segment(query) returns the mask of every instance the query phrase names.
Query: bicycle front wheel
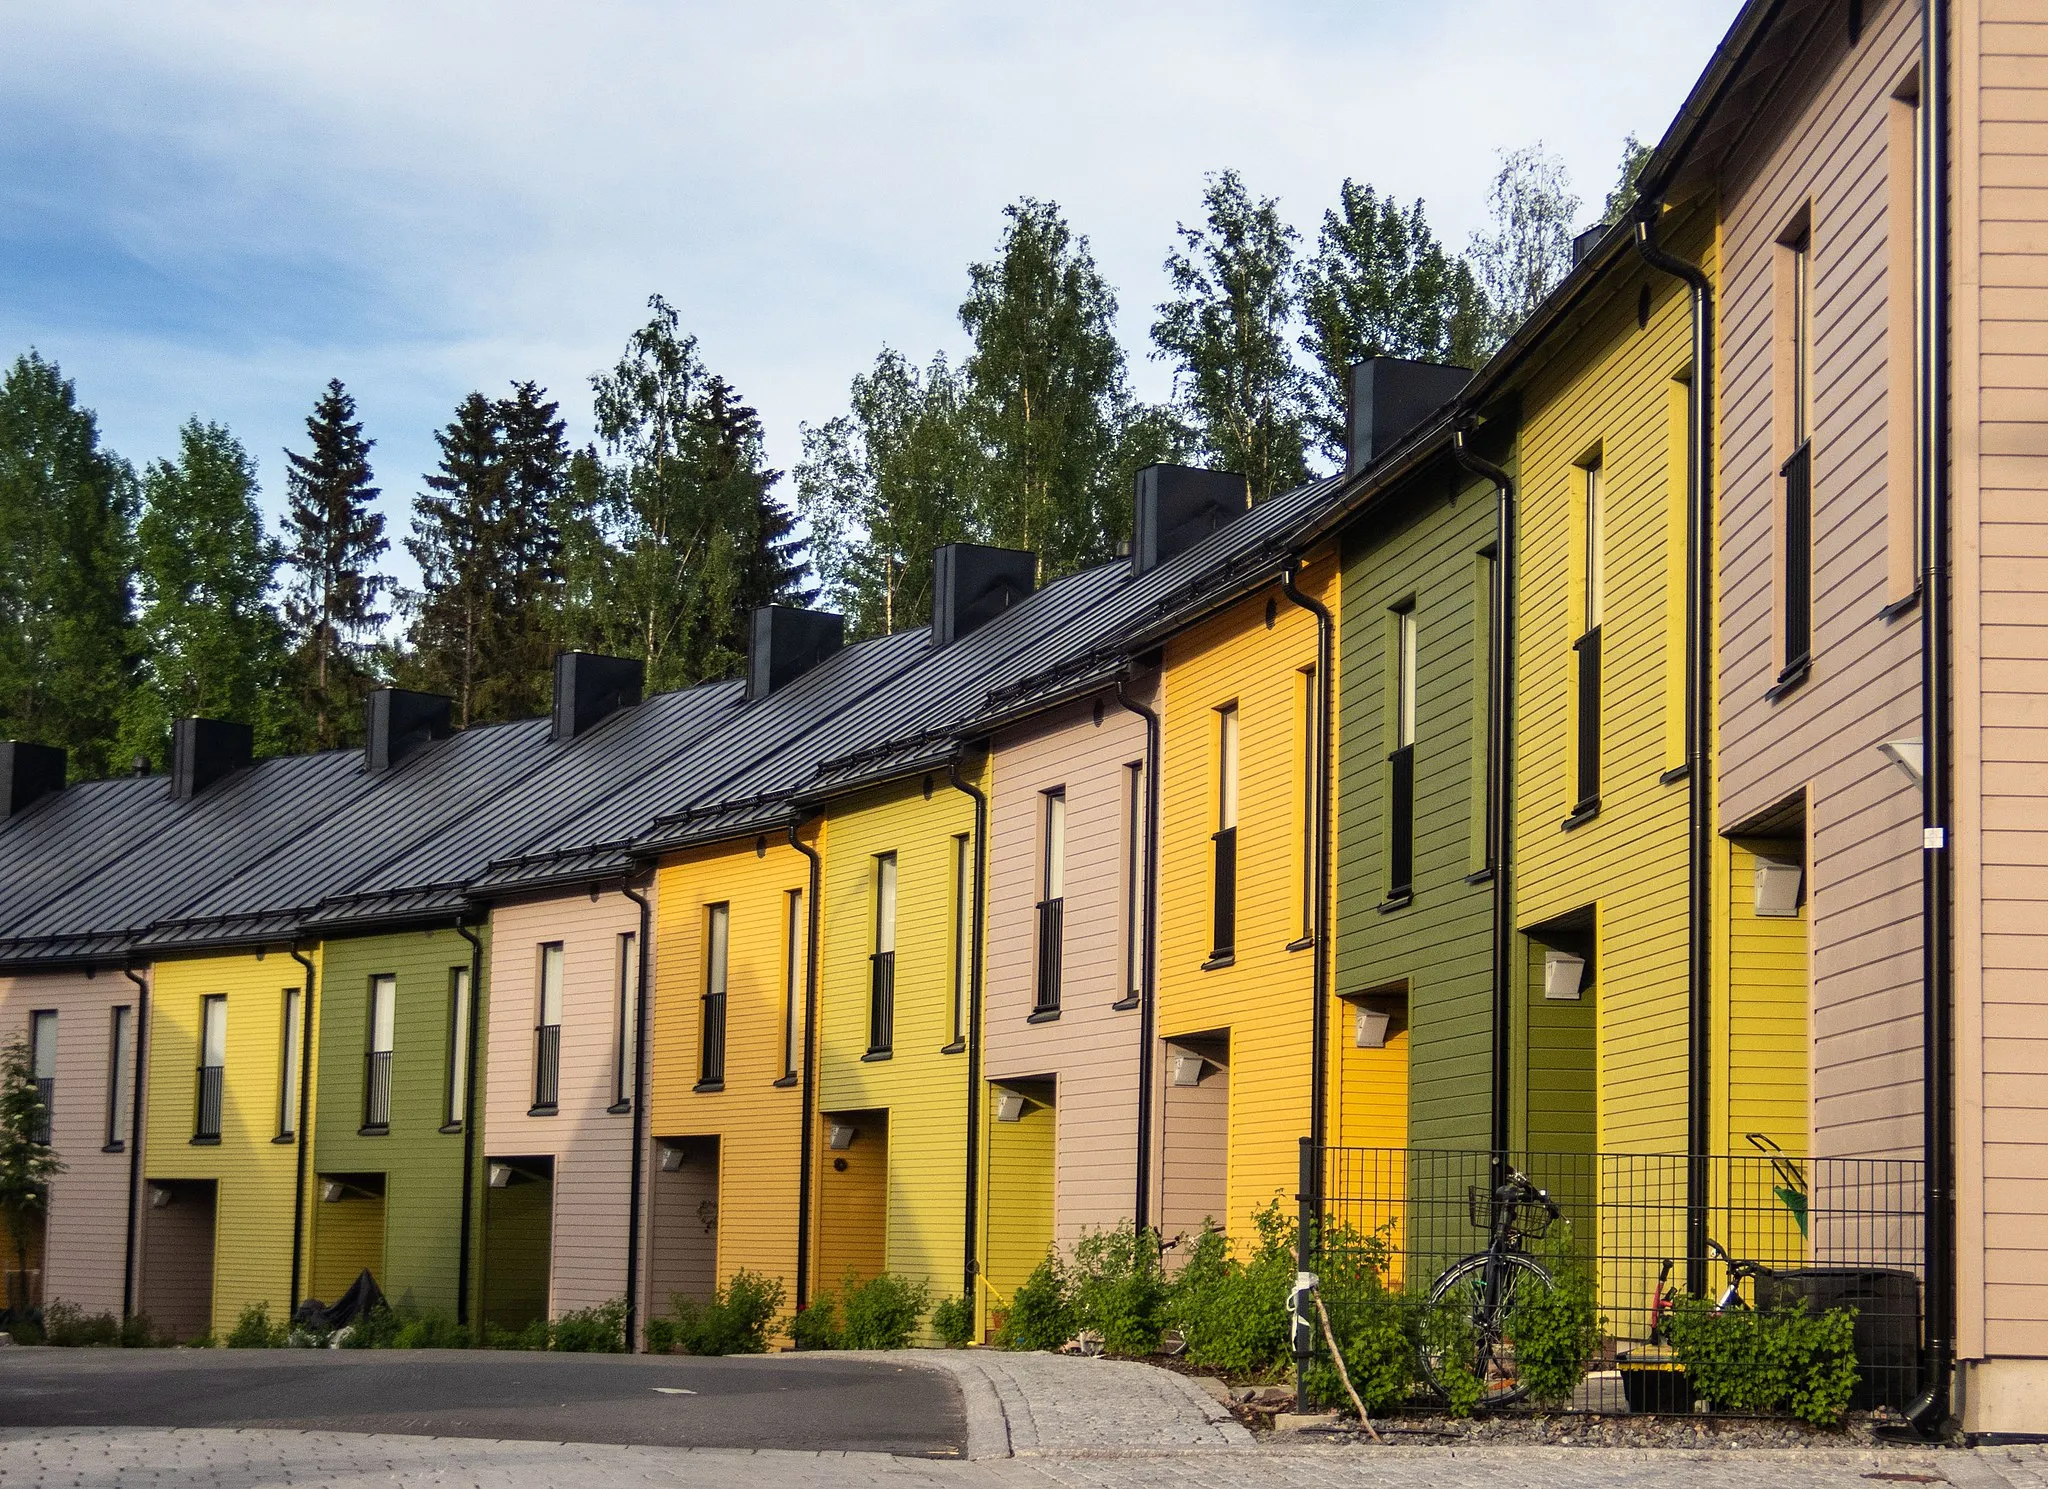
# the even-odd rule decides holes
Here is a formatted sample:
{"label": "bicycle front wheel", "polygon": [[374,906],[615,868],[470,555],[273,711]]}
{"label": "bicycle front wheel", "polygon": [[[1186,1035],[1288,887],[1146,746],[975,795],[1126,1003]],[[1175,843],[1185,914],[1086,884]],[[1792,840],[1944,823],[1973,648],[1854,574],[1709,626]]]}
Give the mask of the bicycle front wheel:
{"label": "bicycle front wheel", "polygon": [[1492,1409],[1518,1402],[1527,1391],[1516,1370],[1513,1345],[1505,1331],[1517,1297],[1529,1297],[1531,1290],[1549,1291],[1555,1286],[1546,1269],[1521,1253],[1477,1254],[1458,1262],[1440,1276],[1431,1289],[1423,1311],[1418,1365],[1431,1387],[1447,1402],[1471,1396],[1476,1383],[1475,1411]]}

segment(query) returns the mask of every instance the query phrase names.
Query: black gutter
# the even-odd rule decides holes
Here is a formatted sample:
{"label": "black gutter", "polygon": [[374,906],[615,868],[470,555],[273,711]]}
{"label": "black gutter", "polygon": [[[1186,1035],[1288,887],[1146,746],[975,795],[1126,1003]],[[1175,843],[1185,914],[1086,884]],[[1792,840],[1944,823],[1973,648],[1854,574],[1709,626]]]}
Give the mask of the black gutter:
{"label": "black gutter", "polygon": [[135,1044],[127,1204],[127,1227],[124,1257],[124,1322],[137,1312],[136,1282],[140,1195],[143,1160],[145,1078],[147,1045],[149,982],[132,967],[124,964],[122,973],[138,989],[135,1028]]}
{"label": "black gutter", "polygon": [[1513,815],[1512,728],[1517,542],[1515,481],[1504,469],[1475,455],[1468,447],[1465,427],[1453,433],[1452,456],[1463,470],[1494,485],[1496,492],[1495,570],[1490,622],[1489,663],[1488,800],[1486,858],[1491,874],[1493,1027],[1491,1077],[1490,1138],[1496,1170],[1505,1165],[1512,1140],[1511,1108],[1513,1059],[1510,1038],[1514,995],[1515,935],[1510,875]]}
{"label": "black gutter", "polygon": [[300,1090],[294,1137],[298,1149],[294,1199],[293,1244],[289,1316],[295,1316],[301,1299],[299,1290],[304,1253],[307,1183],[310,1160],[311,1135],[308,1124],[309,1118],[314,999],[317,990],[314,966],[301,952],[295,942],[288,954],[305,969],[304,1006],[302,1012]]}
{"label": "black gutter", "polygon": [[1160,763],[1160,721],[1157,712],[1130,696],[1128,673],[1117,675],[1116,697],[1120,706],[1142,719],[1146,731],[1144,880],[1140,902],[1142,925],[1132,929],[1140,938],[1138,1089],[1134,1224],[1141,1233],[1149,1226],[1150,1213],[1152,1093],[1156,1011],[1156,917],[1158,898]]}
{"label": "black gutter", "polygon": [[948,783],[972,799],[975,812],[973,914],[966,1059],[967,1087],[963,1297],[973,1309],[978,1301],[978,1239],[981,1027],[983,938],[988,802],[985,793],[961,777],[957,759],[947,761]]}
{"label": "black gutter", "polygon": [[1923,751],[1923,1125],[1925,1272],[1924,1390],[1904,1412],[1917,1431],[1930,1436],[1947,1432],[1955,1342],[1953,1171],[1952,802],[1949,480],[1949,289],[1946,253],[1949,243],[1947,138],[1949,101],[1948,12],[1947,0],[1924,0],[1921,52],[1921,130],[1925,169],[1920,207],[1924,226],[1916,268],[1920,282],[1921,402],[1916,414],[1919,426],[1923,574],[1921,608]]}
{"label": "black gutter", "polygon": [[808,1304],[812,1183],[811,1178],[815,1139],[813,1113],[816,1096],[815,1051],[822,859],[818,851],[800,839],[802,828],[821,814],[813,812],[790,821],[787,830],[789,844],[809,860],[803,1039],[803,1072],[800,1123],[796,1274],[793,1310],[800,1313]]}
{"label": "black gutter", "polygon": [[1688,1219],[1687,1290],[1696,1297],[1706,1292],[1711,1133],[1711,994],[1712,866],[1714,854],[1713,789],[1710,768],[1713,721],[1712,575],[1714,570],[1712,473],[1713,287],[1705,271],[1658,246],[1654,228],[1663,203],[1654,200],[1642,203],[1635,226],[1635,245],[1647,264],[1688,284],[1692,301],[1692,372],[1689,392],[1688,513],[1685,764],[1688,794]]}
{"label": "black gutter", "polygon": [[479,1016],[482,994],[482,950],[480,937],[458,919],[453,929],[472,947],[469,993],[469,1022],[464,1073],[462,1194],[460,1204],[458,1274],[457,1324],[468,1325],[473,1224],[476,1131],[479,1124],[475,1108],[477,1075]]}
{"label": "black gutter", "polygon": [[[1312,1051],[1310,1136],[1319,1151],[1326,1141],[1326,1075],[1331,937],[1327,933],[1328,904],[1329,786],[1334,621],[1329,609],[1297,588],[1300,559],[1289,561],[1280,580],[1282,591],[1295,606],[1314,615],[1317,625],[1317,774],[1313,794],[1316,819],[1313,850],[1316,861],[1310,870],[1314,900],[1310,930],[1312,963]],[[1315,1196],[1320,1214],[1321,1170],[1318,1164]]]}
{"label": "black gutter", "polygon": [[639,931],[636,947],[635,1027],[632,1050],[634,1062],[632,1110],[629,1114],[630,1170],[624,1331],[626,1352],[638,1353],[638,1280],[642,1199],[646,1145],[640,1134],[646,1106],[645,1093],[646,1062],[645,1054],[651,902],[629,883],[620,886],[620,892],[639,908]]}

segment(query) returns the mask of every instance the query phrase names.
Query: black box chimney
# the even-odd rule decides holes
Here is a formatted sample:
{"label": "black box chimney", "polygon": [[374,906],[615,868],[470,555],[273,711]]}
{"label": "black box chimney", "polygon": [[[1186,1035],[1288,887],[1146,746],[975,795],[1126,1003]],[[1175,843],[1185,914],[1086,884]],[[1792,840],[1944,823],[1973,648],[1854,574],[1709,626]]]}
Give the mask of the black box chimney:
{"label": "black box chimney", "polygon": [[768,697],[838,650],[843,642],[844,617],[836,613],[791,606],[768,605],[753,610],[749,636],[746,698],[750,703]]}
{"label": "black box chimney", "polygon": [[373,774],[387,771],[423,745],[449,736],[453,731],[451,723],[453,700],[444,696],[385,687],[370,691],[365,703],[366,765]]}
{"label": "black box chimney", "polygon": [[1147,572],[1197,544],[1249,508],[1248,482],[1242,474],[1158,463],[1137,471],[1134,496],[1134,528],[1131,559],[1133,575]]}
{"label": "black box chimney", "polygon": [[249,765],[253,757],[253,730],[247,725],[228,721],[197,718],[181,718],[174,722],[171,779],[173,799],[192,799],[226,776]]}
{"label": "black box chimney", "polygon": [[558,743],[573,740],[621,708],[641,702],[645,666],[640,660],[577,652],[562,652],[556,656],[555,666],[552,738]]}
{"label": "black box chimney", "polygon": [[17,741],[0,741],[0,818],[18,814],[43,796],[61,789],[65,783],[67,755],[62,748]]}
{"label": "black box chimney", "polygon": [[1033,552],[954,542],[934,551],[933,584],[933,647],[947,647],[1030,595],[1035,589],[1037,558]]}
{"label": "black box chimney", "polygon": [[1352,366],[1346,475],[1354,475],[1371,464],[1460,391],[1471,378],[1470,369],[1450,365],[1379,356],[1358,362]]}

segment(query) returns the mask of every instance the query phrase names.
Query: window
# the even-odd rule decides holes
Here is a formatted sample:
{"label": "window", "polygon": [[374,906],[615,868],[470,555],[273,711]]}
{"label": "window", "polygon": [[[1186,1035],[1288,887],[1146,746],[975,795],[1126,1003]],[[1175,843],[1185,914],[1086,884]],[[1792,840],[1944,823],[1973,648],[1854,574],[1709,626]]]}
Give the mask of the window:
{"label": "window", "polygon": [[636,1046],[638,975],[639,961],[637,932],[625,932],[618,936],[615,964],[614,1073],[614,1098],[610,1111],[618,1113],[630,1110],[634,1091]]}
{"label": "window", "polygon": [[875,900],[874,945],[871,961],[871,984],[868,1056],[873,1057],[887,1056],[893,1048],[893,1006],[898,864],[895,853],[887,853],[876,856],[874,874]]}
{"label": "window", "polygon": [[1391,663],[1393,702],[1393,746],[1388,757],[1388,899],[1401,901],[1413,892],[1413,819],[1417,698],[1416,678],[1418,617],[1412,598],[1392,612]]}
{"label": "window", "polygon": [[784,957],[784,991],[781,1039],[781,1070],[784,1079],[793,1081],[796,1075],[799,1007],[802,985],[803,910],[803,890],[790,890],[787,894]]}
{"label": "window", "polygon": [[973,848],[971,835],[961,834],[953,838],[953,891],[954,895],[951,1036],[948,1049],[958,1050],[965,1047],[969,1021],[973,971],[973,936],[975,925],[973,898]]}
{"label": "window", "polygon": [[538,1004],[535,1047],[534,1103],[531,1114],[550,1114],[558,1110],[561,1026],[563,1007],[564,948],[562,943],[548,943],[539,947]]}
{"label": "window", "polygon": [[1581,609],[1581,633],[1575,644],[1577,681],[1576,798],[1571,814],[1575,818],[1594,813],[1599,805],[1601,771],[1601,629],[1604,617],[1604,492],[1602,467],[1597,460],[1582,467],[1582,507],[1579,524],[1582,538]]}
{"label": "window", "polygon": [[1063,939],[1063,885],[1067,803],[1064,787],[1043,792],[1041,894],[1037,906],[1037,974],[1033,1016],[1056,1016],[1060,1009]]}
{"label": "window", "polygon": [[1471,681],[1472,717],[1475,723],[1470,744],[1469,839],[1473,869],[1492,869],[1497,862],[1492,807],[1499,786],[1494,778],[1492,662],[1495,624],[1496,550],[1490,547],[1477,554],[1473,569]]}
{"label": "window", "polygon": [[302,1034],[301,1001],[304,993],[298,988],[284,988],[281,994],[281,1014],[279,1096],[277,1140],[287,1140],[295,1136],[300,1086],[300,1049]]}
{"label": "window", "polygon": [[1143,977],[1145,890],[1146,863],[1144,846],[1145,778],[1143,761],[1132,761],[1125,766],[1124,980],[1126,1000],[1135,1001],[1141,996]]}
{"label": "window", "polygon": [[458,1130],[466,1120],[467,1084],[471,1013],[471,969],[465,965],[450,968],[449,1018],[450,1026],[448,1045],[449,1055],[447,1077],[446,1130]]}
{"label": "window", "polygon": [[47,1146],[51,1142],[56,1066],[57,1012],[45,1010],[32,1012],[30,1016],[30,1049],[33,1075],[40,1107],[31,1141]]}
{"label": "window", "polygon": [[1921,456],[1920,400],[1925,311],[1921,265],[1925,230],[1923,196],[1927,184],[1918,77],[1910,77],[1890,99],[1888,126],[1889,203],[1887,220],[1888,252],[1886,305],[1888,381],[1887,414],[1887,482],[1888,614],[1907,607],[1919,590],[1921,562]]}
{"label": "window", "polygon": [[392,1048],[395,1029],[395,1005],[396,979],[389,974],[371,978],[369,994],[369,1042],[365,1062],[363,1131],[376,1133],[387,1132],[390,1122]]}
{"label": "window", "polygon": [[226,995],[208,995],[202,998],[200,1027],[197,1105],[194,1136],[196,1141],[217,1142],[221,1134],[223,1083],[226,1042]]}
{"label": "window", "polygon": [[1301,818],[1302,826],[1300,943],[1311,942],[1315,927],[1315,871],[1318,855],[1319,804],[1318,799],[1319,769],[1318,727],[1320,702],[1316,667],[1302,668]]}
{"label": "window", "polygon": [[701,997],[699,1090],[715,1090],[722,1087],[725,1071],[726,1023],[729,944],[729,904],[720,903],[707,906],[705,924],[705,981]]}
{"label": "window", "polygon": [[1802,224],[1780,245],[1778,303],[1781,322],[1778,365],[1785,379],[1778,414],[1788,451],[1780,468],[1782,499],[1780,535],[1781,668],[1776,685],[1787,689],[1804,676],[1810,664],[1812,543],[1811,509],[1812,471],[1810,428],[1811,380],[1811,329],[1810,230]]}
{"label": "window", "polygon": [[1211,963],[1222,962],[1235,956],[1239,737],[1239,715],[1236,703],[1218,709],[1218,764],[1217,829],[1213,836],[1213,927]]}
{"label": "window", "polygon": [[110,1152],[123,1150],[130,1135],[132,1115],[132,1041],[135,1011],[131,1005],[117,1005],[111,1009],[108,1073],[106,1147]]}

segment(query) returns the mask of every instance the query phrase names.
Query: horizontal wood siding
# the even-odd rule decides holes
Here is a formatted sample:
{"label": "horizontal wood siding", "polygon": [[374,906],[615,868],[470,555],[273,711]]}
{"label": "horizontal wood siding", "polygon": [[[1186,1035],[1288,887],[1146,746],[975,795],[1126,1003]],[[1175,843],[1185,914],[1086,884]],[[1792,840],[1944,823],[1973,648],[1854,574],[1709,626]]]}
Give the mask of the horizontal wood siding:
{"label": "horizontal wood siding", "polygon": [[987,1193],[984,1271],[991,1307],[1001,1309],[1040,1263],[1055,1240],[1055,1207],[1058,1124],[1056,1108],[1028,1101],[1018,1122],[996,1121],[997,1089],[990,1087],[985,1112]]}

